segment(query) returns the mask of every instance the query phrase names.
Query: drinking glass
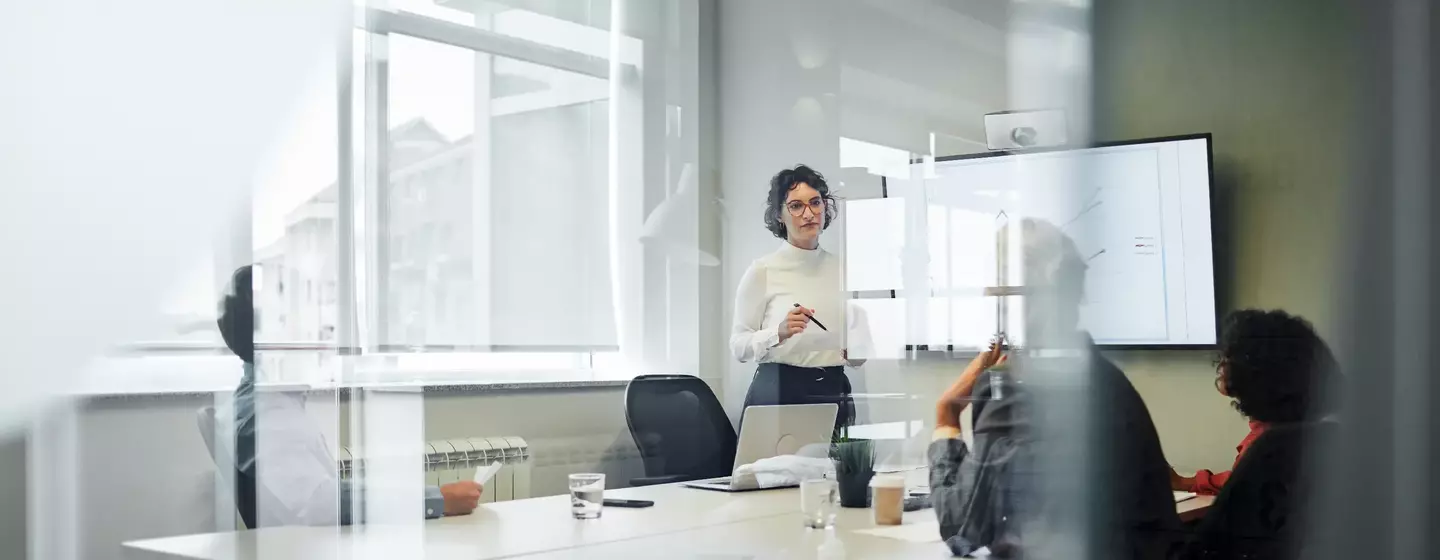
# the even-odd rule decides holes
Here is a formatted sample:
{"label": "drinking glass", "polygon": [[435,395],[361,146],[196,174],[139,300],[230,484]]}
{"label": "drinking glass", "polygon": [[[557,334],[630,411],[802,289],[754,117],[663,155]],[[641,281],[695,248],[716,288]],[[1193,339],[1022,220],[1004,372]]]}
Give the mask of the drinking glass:
{"label": "drinking glass", "polygon": [[837,513],[838,497],[838,485],[836,481],[828,478],[803,480],[800,488],[802,514],[804,519],[805,526],[820,529],[833,527]]}
{"label": "drinking glass", "polygon": [[597,519],[601,517],[605,482],[605,473],[579,473],[569,475],[569,487],[572,505],[572,514],[577,519]]}

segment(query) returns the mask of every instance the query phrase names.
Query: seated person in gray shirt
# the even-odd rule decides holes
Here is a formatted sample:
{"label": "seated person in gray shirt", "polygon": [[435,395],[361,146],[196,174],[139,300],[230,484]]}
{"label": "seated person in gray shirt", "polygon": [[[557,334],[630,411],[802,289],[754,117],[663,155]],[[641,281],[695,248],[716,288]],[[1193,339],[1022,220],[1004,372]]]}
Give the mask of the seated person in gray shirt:
{"label": "seated person in gray shirt", "polygon": [[[319,426],[305,409],[306,396],[303,391],[257,391],[254,352],[254,316],[251,266],[237,269],[221,305],[220,332],[228,347],[243,361],[243,376],[233,399],[235,477],[237,509],[247,527],[287,525],[347,525],[353,523],[352,511],[364,511],[356,502],[363,493],[356,483],[338,477],[338,466]],[[424,504],[417,504],[427,518],[467,514],[476,509],[484,487],[472,481],[460,481],[437,487],[426,486]]]}
{"label": "seated person in gray shirt", "polygon": [[[984,546],[998,557],[1139,559],[1164,558],[1178,538],[1179,522],[1169,484],[1169,470],[1146,406],[1122,372],[1097,352],[1088,336],[1077,328],[1086,265],[1071,239],[1050,223],[1025,218],[1020,224],[1023,282],[1025,347],[1008,360],[1002,353],[1003,337],[974,359],[936,404],[936,432],[928,454],[932,494],[942,537],[955,555],[969,555]],[[973,446],[961,440],[960,415],[968,405],[972,414]]]}

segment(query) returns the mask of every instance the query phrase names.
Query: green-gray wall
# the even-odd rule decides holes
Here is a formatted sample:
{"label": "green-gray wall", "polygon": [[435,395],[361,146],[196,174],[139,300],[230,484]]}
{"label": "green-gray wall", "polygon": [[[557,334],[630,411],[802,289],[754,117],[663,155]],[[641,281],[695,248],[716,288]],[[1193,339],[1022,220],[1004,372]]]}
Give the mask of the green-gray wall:
{"label": "green-gray wall", "polygon": [[[1328,339],[1336,337],[1345,251],[1345,187],[1356,162],[1352,147],[1357,136],[1355,50],[1349,43],[1356,34],[1340,0],[1098,0],[1094,5],[1094,129],[1099,139],[1108,140],[1212,132],[1217,196],[1217,272],[1222,308],[1283,308],[1310,318]],[[1207,353],[1128,353],[1116,357],[1148,403],[1170,462],[1189,467],[1225,468],[1233,458],[1233,447],[1245,430],[1244,422],[1211,387],[1213,373]]]}
{"label": "green-gray wall", "polygon": [[1282,307],[1310,318],[1325,334],[1333,336],[1338,307],[1337,294],[1344,238],[1342,196],[1353,162],[1355,83],[1353,33],[1344,3],[1337,0],[1102,0],[1096,4],[1094,23],[1095,130],[1102,140],[1212,131],[1219,202],[1221,286],[1229,307]]}

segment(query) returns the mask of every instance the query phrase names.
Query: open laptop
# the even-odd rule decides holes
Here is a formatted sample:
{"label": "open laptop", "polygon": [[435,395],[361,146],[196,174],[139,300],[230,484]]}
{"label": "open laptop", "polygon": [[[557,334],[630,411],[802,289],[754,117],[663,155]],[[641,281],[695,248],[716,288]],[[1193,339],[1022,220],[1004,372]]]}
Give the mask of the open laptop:
{"label": "open laptop", "polygon": [[[765,406],[752,406],[747,408],[744,414],[732,471],[744,465],[768,458],[795,453],[807,445],[818,444],[828,446],[833,434],[838,407],[835,403]],[[687,487],[727,492],[734,492],[791,487],[796,485],[765,487],[756,486],[754,477],[741,477],[737,483],[732,485],[732,477],[718,477],[685,483]]]}

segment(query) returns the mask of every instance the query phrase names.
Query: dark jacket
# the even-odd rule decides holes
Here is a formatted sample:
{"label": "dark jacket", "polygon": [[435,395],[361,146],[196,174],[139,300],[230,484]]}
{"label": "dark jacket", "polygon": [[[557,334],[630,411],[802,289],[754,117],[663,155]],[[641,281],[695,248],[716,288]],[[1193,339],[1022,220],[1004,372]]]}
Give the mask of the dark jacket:
{"label": "dark jacket", "polygon": [[1303,514],[1313,510],[1307,502],[1316,488],[1314,466],[1328,445],[1332,445],[1339,427],[1335,422],[1322,422],[1271,426],[1247,449],[1214,503],[1179,556],[1185,560],[1214,559],[1275,560],[1296,560],[1313,556],[1302,550],[1304,531],[1309,520]]}
{"label": "dark jacket", "polygon": [[1177,540],[1180,526],[1169,484],[1169,470],[1146,406],[1122,372],[1090,347],[1067,359],[1016,359],[1007,374],[983,374],[972,397],[974,449],[957,438],[933,442],[929,451],[932,496],[942,535],[955,555],[967,554],[983,545],[999,556],[1040,558],[1063,554],[1085,557],[1076,547],[1088,542],[1095,558],[1163,559]]}

